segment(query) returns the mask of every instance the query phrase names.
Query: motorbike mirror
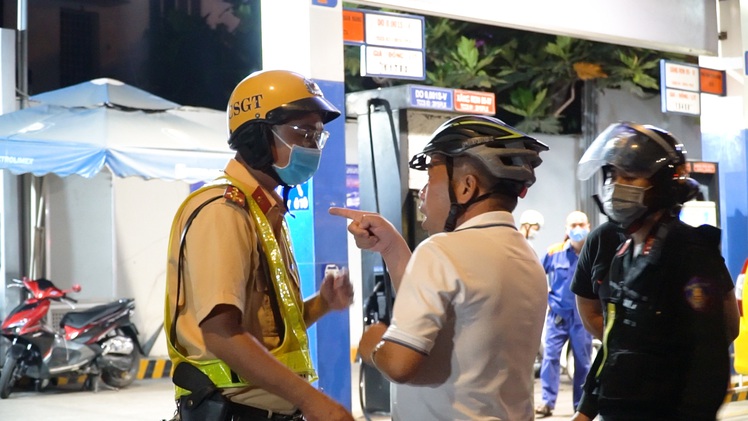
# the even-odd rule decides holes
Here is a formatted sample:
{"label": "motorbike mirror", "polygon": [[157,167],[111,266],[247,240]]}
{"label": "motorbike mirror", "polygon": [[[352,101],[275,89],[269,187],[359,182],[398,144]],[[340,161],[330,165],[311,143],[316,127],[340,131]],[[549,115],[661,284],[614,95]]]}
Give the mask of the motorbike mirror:
{"label": "motorbike mirror", "polygon": [[78,293],[76,292],[80,292],[82,288],[81,287],[79,284],[74,284],[72,287],[72,291]]}

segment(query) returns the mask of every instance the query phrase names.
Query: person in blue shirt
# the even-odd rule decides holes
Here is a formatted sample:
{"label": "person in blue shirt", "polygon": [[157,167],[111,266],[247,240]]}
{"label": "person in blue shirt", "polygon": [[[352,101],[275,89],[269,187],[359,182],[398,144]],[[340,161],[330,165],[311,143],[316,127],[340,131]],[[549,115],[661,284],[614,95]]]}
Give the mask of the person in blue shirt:
{"label": "person in blue shirt", "polygon": [[574,294],[570,289],[570,284],[576,268],[580,251],[590,230],[590,225],[586,214],[575,210],[566,217],[566,240],[551,246],[542,261],[548,280],[549,287],[548,298],[548,310],[545,325],[544,354],[540,372],[542,391],[542,403],[534,410],[540,418],[552,415],[558,395],[561,353],[564,343],[568,340],[574,357],[573,403],[575,409],[582,395],[582,388],[591,363],[592,337],[585,329],[576,307]]}

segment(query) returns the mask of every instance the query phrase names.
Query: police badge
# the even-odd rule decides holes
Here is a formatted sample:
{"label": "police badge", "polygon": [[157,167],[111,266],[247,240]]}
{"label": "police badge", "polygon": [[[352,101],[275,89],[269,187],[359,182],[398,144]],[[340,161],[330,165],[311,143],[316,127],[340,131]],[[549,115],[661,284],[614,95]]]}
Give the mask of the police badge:
{"label": "police badge", "polygon": [[316,96],[324,97],[324,96],[321,90],[317,84],[313,81],[309,79],[305,79],[304,81],[307,89],[310,93]]}
{"label": "police badge", "polygon": [[687,282],[684,288],[684,293],[686,300],[692,309],[699,312],[706,311],[711,306],[710,299],[710,285],[708,281],[698,277],[694,277]]}

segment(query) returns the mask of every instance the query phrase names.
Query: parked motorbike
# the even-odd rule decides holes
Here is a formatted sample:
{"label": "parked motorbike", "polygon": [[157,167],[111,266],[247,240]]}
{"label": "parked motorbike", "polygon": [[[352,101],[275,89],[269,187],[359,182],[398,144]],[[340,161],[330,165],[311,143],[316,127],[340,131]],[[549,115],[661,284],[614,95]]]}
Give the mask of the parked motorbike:
{"label": "parked motorbike", "polygon": [[72,292],[80,292],[81,286],[75,285],[69,290],[60,290],[50,280],[42,278],[35,280],[25,277],[21,280],[14,279],[8,287],[24,288],[30,294],[25,301],[12,310],[2,324],[0,333],[11,341],[0,375],[0,398],[7,398],[18,381],[25,377],[33,380],[38,391],[59,377],[78,378],[85,376],[84,389],[98,391],[100,381],[112,388],[127,387],[136,378],[140,357],[144,353],[137,336],[139,332],[130,319],[135,307],[133,299],[122,299],[81,311],[72,311],[64,314],[59,326],[50,327],[43,321],[48,312],[52,301],[64,302],[74,309],[77,301],[67,295]]}

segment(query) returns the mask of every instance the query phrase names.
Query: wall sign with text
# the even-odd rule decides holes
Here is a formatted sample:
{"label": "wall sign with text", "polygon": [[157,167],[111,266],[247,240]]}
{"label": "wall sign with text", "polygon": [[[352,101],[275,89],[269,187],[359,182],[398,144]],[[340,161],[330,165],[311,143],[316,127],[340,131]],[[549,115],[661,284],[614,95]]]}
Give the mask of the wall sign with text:
{"label": "wall sign with text", "polygon": [[700,103],[702,94],[708,94],[722,96],[726,96],[726,80],[724,71],[704,68],[694,64],[680,63],[667,60],[661,60],[661,108],[663,112],[677,113],[697,116],[700,115]]}
{"label": "wall sign with text", "polygon": [[421,80],[425,80],[425,20],[423,16],[389,13],[355,9],[343,9],[343,24],[344,44],[349,45],[358,45],[361,49],[361,76],[391,77],[395,78]]}

